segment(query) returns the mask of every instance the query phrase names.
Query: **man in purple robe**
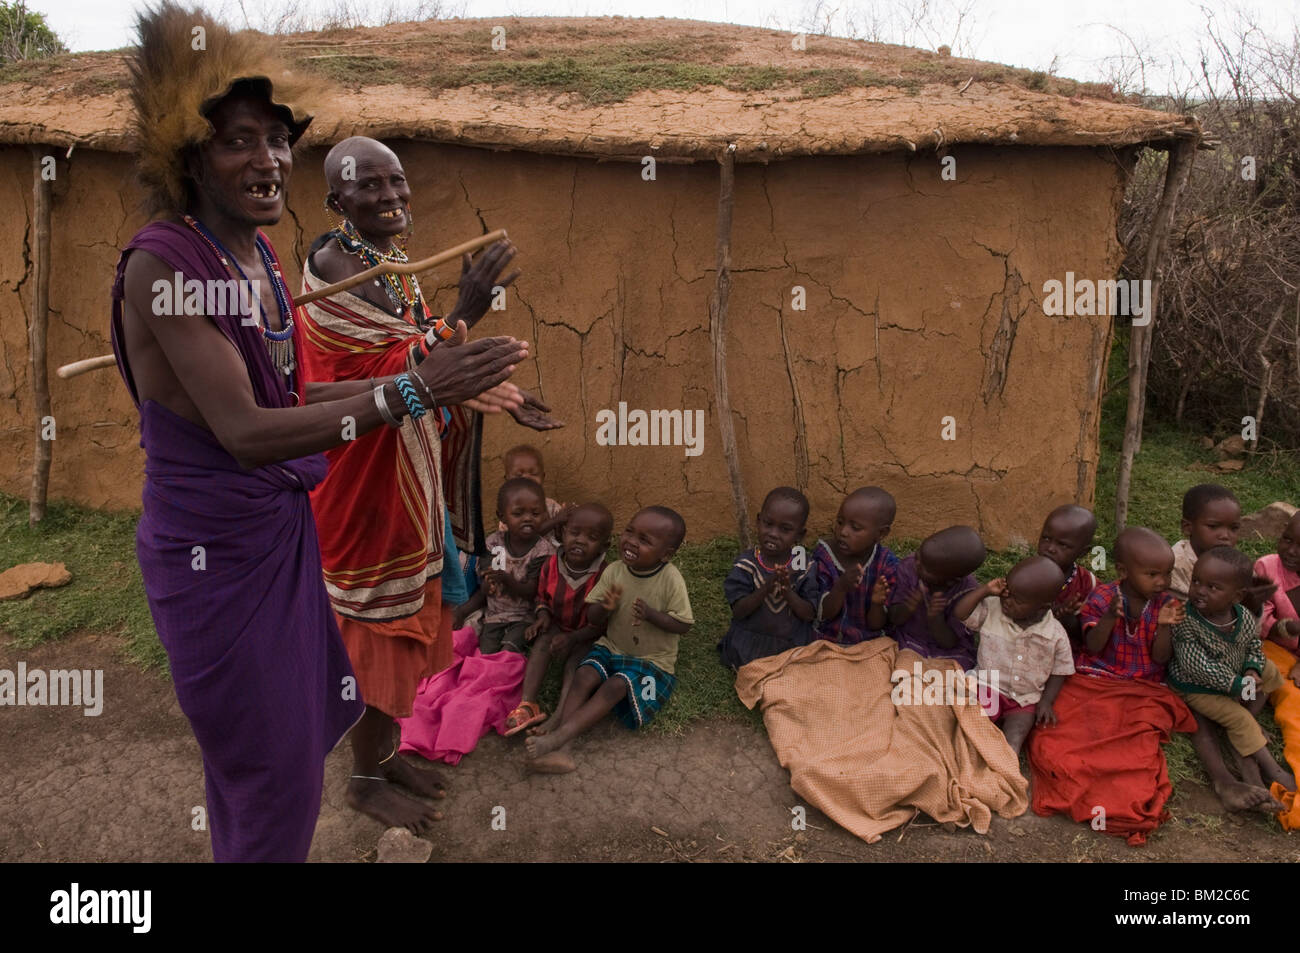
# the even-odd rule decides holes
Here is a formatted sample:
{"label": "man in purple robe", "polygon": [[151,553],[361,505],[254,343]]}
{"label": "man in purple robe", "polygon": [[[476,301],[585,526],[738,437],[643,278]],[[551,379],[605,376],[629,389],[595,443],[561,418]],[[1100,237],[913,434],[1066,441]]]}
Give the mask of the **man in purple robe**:
{"label": "man in purple robe", "polygon": [[[293,332],[294,308],[274,253],[259,229],[280,220],[293,161],[291,148],[311,120],[291,103],[293,79],[279,69],[263,37],[230,33],[206,16],[167,3],[139,17],[140,44],[132,69],[140,175],[158,218],[134,236],[119,261],[113,292],[112,339],[120,371],[139,409],[146,468],[137,550],[152,616],[169,659],[177,696],[202,750],[213,853],[217,861],[302,861],[308,853],[320,804],[325,757],[365,710],[325,592],[309,492],[326,474],[323,450],[437,404],[457,404],[502,383],[527,355],[527,344],[503,337],[464,343],[463,325],[453,346],[436,346],[399,387],[390,376],[371,381],[301,385],[295,370]],[[190,43],[198,25],[207,32],[204,50]],[[482,267],[476,277],[490,287],[497,277]],[[230,287],[249,293],[235,308]]]}

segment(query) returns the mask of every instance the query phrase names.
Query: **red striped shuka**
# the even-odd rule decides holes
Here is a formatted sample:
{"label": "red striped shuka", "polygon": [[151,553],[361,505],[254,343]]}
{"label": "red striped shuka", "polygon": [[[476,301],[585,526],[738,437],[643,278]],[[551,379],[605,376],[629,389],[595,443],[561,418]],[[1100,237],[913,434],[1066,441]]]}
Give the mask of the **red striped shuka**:
{"label": "red striped shuka", "polygon": [[595,585],[607,564],[602,556],[581,573],[573,573],[562,561],[562,554],[554,553],[543,564],[539,577],[536,604],[538,608],[545,607],[551,613],[554,625],[566,632],[577,630],[587,624],[587,607],[585,599]]}

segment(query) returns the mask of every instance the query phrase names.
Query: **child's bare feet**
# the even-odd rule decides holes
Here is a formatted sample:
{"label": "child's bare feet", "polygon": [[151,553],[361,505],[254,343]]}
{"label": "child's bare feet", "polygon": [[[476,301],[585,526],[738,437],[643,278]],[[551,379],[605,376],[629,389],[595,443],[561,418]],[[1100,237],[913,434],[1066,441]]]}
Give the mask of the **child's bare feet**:
{"label": "child's bare feet", "polygon": [[531,737],[542,736],[551,733],[558,725],[559,720],[558,716],[554,716],[543,722],[527,729],[526,734]]}
{"label": "child's bare feet", "polygon": [[1268,789],[1233,780],[1215,783],[1214,790],[1226,809],[1236,812],[1253,810],[1271,814],[1283,812],[1286,808],[1272,796]]}
{"label": "child's bare feet", "polygon": [[568,773],[577,769],[567,744],[562,743],[557,737],[549,735],[528,737],[525,741],[528,754],[528,767],[530,771],[541,773]]}
{"label": "child's bare feet", "polygon": [[421,769],[407,761],[399,754],[395,754],[380,765],[382,774],[389,780],[420,796],[439,800],[446,796],[445,783],[440,772],[433,768]]}
{"label": "child's bare feet", "polygon": [[1266,747],[1253,756],[1260,769],[1263,781],[1266,785],[1275,781],[1288,791],[1296,791],[1296,779],[1294,775],[1278,764]]}
{"label": "child's bare feet", "polygon": [[440,812],[395,790],[386,780],[370,778],[352,777],[348,783],[345,799],[350,807],[379,821],[388,827],[401,827],[418,836],[429,831],[435,821],[442,819]]}

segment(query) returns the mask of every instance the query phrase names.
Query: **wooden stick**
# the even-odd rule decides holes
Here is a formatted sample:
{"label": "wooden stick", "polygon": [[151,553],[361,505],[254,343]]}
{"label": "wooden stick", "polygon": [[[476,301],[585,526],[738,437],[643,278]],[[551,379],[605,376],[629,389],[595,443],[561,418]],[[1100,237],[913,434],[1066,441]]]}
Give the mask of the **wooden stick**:
{"label": "wooden stick", "polygon": [[29,331],[29,353],[34,401],[34,425],[35,447],[29,509],[29,525],[33,526],[45,517],[53,441],[44,439],[45,419],[52,419],[47,360],[47,341],[50,281],[50,248],[51,184],[44,174],[45,149],[33,147],[35,248],[33,302]]}
{"label": "wooden stick", "polygon": [[498,229],[419,261],[401,264],[384,262],[351,277],[299,296],[294,296],[294,305],[302,305],[346,291],[382,274],[411,274],[425,271],[507,237],[505,229]]}
{"label": "wooden stick", "polygon": [[748,520],[748,509],[742,481],[728,391],[725,329],[730,286],[730,240],[733,212],[734,144],[728,146],[719,160],[721,169],[717,227],[717,274],[710,334],[714,357],[715,403],[721,432],[722,446],[730,480],[741,548],[748,549],[751,544]]}
{"label": "wooden stick", "polygon": [[58,377],[66,380],[94,370],[115,365],[116,361],[114,355],[107,354],[70,363],[59,367],[56,372]]}
{"label": "wooden stick", "polygon": [[1129,383],[1125,428],[1117,478],[1115,508],[1115,527],[1117,533],[1126,527],[1133,460],[1141,441],[1141,423],[1145,407],[1145,394],[1151,349],[1150,341],[1155,325],[1161,273],[1159,267],[1174,214],[1178,197],[1188,180],[1196,148],[1195,140],[1180,140],[1170,148],[1162,198],[1153,219],[1142,279],[1151,281],[1145,314],[1146,326],[1132,326],[1128,357]]}
{"label": "wooden stick", "polygon": [[1266,353],[1269,340],[1285,309],[1284,301],[1277,308],[1256,350],[1257,356],[1263,369],[1262,378],[1255,416],[1254,438],[1249,445],[1249,450],[1253,454],[1258,452],[1259,438],[1262,427],[1262,418],[1267,402],[1273,367],[1273,362],[1269,360]]}
{"label": "wooden stick", "polygon": [[[498,229],[421,260],[407,263],[382,263],[337,283],[331,284],[299,296],[294,296],[294,305],[299,306],[346,291],[382,274],[411,274],[425,271],[507,237],[506,229]],[[82,360],[61,366],[56,372],[60,378],[67,379],[95,370],[115,365],[115,358],[110,354]]]}

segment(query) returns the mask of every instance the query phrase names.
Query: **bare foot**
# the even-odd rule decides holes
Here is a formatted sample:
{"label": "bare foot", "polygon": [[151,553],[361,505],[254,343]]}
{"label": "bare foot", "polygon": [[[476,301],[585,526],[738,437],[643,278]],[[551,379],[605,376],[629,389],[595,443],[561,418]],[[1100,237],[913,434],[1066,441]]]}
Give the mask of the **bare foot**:
{"label": "bare foot", "polygon": [[1296,777],[1276,762],[1264,748],[1264,757],[1259,758],[1261,772],[1265,783],[1276,782],[1289,791],[1296,791]]}
{"label": "bare foot", "polygon": [[396,754],[380,765],[383,775],[389,780],[420,796],[439,800],[446,796],[445,784],[441,773],[431,768],[425,769],[419,768],[404,759],[401,755]]}
{"label": "bare foot", "polygon": [[559,721],[558,716],[553,715],[545,721],[526,730],[526,736],[542,736],[551,733],[558,725]]}
{"label": "bare foot", "polygon": [[539,733],[526,738],[525,742],[528,758],[532,760],[552,752],[561,747],[561,742],[551,734],[543,734]]}
{"label": "bare foot", "polygon": [[554,774],[570,773],[576,770],[576,763],[566,745],[549,753],[528,760],[527,765],[529,770],[535,773]]}
{"label": "bare foot", "polygon": [[1224,806],[1231,811],[1243,811],[1254,810],[1269,814],[1283,812],[1286,808],[1272,796],[1267,789],[1236,781],[1214,784],[1214,789]]}
{"label": "bare foot", "polygon": [[345,798],[350,807],[379,821],[388,827],[401,827],[418,836],[429,831],[435,821],[443,819],[440,812],[397,791],[386,781],[354,777],[349,780]]}

